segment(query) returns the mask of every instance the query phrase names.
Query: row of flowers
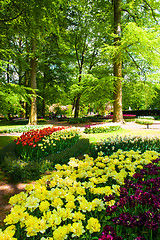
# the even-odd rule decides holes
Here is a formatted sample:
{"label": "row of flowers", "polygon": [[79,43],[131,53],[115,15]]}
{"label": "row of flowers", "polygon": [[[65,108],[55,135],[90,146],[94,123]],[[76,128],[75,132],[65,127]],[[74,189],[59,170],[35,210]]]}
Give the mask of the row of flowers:
{"label": "row of flowers", "polygon": [[[132,114],[123,114],[123,118],[126,119],[131,119],[136,118],[136,115]],[[104,117],[107,119],[112,119],[113,117],[113,115],[108,115]]]}
{"label": "row of flowers", "polygon": [[114,152],[119,150],[117,149],[120,149],[124,151],[129,150],[134,150],[134,151],[138,150],[142,152],[142,153],[147,150],[151,150],[158,151],[159,153],[160,139],[160,138],[156,137],[152,137],[144,136],[146,137],[138,136],[123,136],[125,137],[119,136],[118,135],[115,137],[108,137],[108,138],[104,140],[100,140],[100,141],[96,143],[92,143],[90,153],[91,151],[91,154],[94,158],[97,157],[100,151],[104,154],[102,155],[110,155]]}
{"label": "row of flowers", "polygon": [[[121,196],[121,187],[125,182],[126,179],[134,175],[138,169],[143,169],[143,165],[151,164],[153,160],[158,158],[159,154],[153,151],[148,151],[142,154],[140,152],[128,151],[124,151],[119,150],[108,157],[99,156],[95,159],[86,155],[84,160],[82,160],[71,158],[68,164],[61,165],[57,164],[53,173],[42,178],[36,181],[35,185],[31,184],[26,187],[26,191],[11,197],[9,202],[12,206],[11,212],[4,221],[7,227],[4,231],[0,230],[0,239],[5,239],[5,235],[7,234],[8,238],[14,240],[19,239],[54,240],[60,240],[76,238],[80,240],[83,239],[98,239],[98,235],[100,236],[103,228],[108,220],[108,216],[106,216],[106,208],[110,208],[115,205],[115,200],[109,197],[113,194],[117,196]],[[106,237],[100,239],[114,239]],[[106,200],[104,203],[104,195]]]}
{"label": "row of flowers", "polygon": [[51,153],[55,153],[73,145],[75,143],[76,143],[80,136],[77,130],[73,128],[60,127],[56,127],[49,128],[51,127],[47,128],[46,128],[38,130],[32,130],[28,132],[22,134],[19,138],[15,140],[16,144],[16,152],[18,156],[21,156],[21,158],[26,160],[30,160],[43,157]]}
{"label": "row of flowers", "polygon": [[122,128],[119,126],[104,126],[92,125],[89,125],[85,126],[85,128],[84,133],[88,134],[95,133],[106,133],[108,132],[120,130]]}
{"label": "row of flowers", "polygon": [[58,131],[64,129],[66,129],[66,127],[50,127],[46,128],[33,130],[27,131],[29,132],[24,132],[21,136],[16,139],[15,141],[17,145],[22,144],[22,146],[24,146],[28,145],[34,147],[37,145],[37,142],[41,141],[44,136],[51,135],[53,132]]}

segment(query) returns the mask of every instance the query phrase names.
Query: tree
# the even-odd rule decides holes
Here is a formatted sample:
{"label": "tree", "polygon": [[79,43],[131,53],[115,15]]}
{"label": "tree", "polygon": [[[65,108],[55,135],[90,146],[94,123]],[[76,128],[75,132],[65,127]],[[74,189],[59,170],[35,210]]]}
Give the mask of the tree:
{"label": "tree", "polygon": [[117,52],[115,53],[114,60],[114,85],[113,102],[113,122],[123,122],[122,103],[122,64],[121,49],[119,48],[121,40],[121,0],[114,0],[114,33],[115,35],[114,40],[114,44],[115,48],[119,47],[118,48]]}
{"label": "tree", "polygon": [[[159,55],[157,51],[159,48],[159,37],[157,25],[157,18],[159,14],[156,10],[160,3],[151,0],[145,1],[130,1],[116,0],[112,1],[113,5],[114,18],[113,22],[114,30],[114,36],[112,33],[111,38],[113,39],[113,43],[107,45],[107,51],[113,59],[113,63],[114,87],[114,93],[113,95],[114,105],[113,122],[123,122],[122,105],[122,79],[127,77],[127,72],[125,69],[126,63],[126,59],[130,58],[128,66],[132,61],[134,64],[134,72],[139,72],[139,75],[145,77],[148,71],[150,71],[152,65],[156,70],[155,66],[159,64]],[[148,70],[145,66],[145,71],[139,62],[148,62]],[[156,63],[155,65],[152,60],[153,58]]]}

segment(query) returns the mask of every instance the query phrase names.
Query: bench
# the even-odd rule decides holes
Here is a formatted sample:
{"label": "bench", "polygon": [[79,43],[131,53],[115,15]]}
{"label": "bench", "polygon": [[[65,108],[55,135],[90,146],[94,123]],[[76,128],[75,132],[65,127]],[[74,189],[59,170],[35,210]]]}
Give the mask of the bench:
{"label": "bench", "polygon": [[154,122],[150,124],[146,124],[147,128],[148,130],[149,128],[149,126],[152,125],[160,125],[160,122]]}

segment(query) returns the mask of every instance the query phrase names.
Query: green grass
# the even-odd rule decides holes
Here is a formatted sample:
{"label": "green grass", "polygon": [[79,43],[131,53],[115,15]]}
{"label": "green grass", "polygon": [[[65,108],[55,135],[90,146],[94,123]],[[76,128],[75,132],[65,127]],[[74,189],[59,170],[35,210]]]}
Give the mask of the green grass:
{"label": "green grass", "polygon": [[15,138],[16,140],[17,136],[0,136],[0,150],[1,150],[6,146],[14,141]]}
{"label": "green grass", "polygon": [[106,139],[109,137],[113,136],[117,136],[118,135],[124,137],[126,135],[137,136],[135,135],[146,136],[156,136],[160,137],[160,130],[154,129],[155,130],[150,129],[146,129],[138,130],[140,129],[136,130],[138,129],[130,130],[126,129],[122,129],[117,131],[106,133],[89,134],[84,134],[82,135],[86,137],[87,139],[88,137],[90,142],[95,142]]}

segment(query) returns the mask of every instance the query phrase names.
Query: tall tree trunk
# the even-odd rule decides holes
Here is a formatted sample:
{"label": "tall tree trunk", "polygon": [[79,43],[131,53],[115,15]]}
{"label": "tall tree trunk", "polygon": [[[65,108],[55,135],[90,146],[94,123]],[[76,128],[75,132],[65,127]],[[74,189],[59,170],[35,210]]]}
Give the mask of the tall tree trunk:
{"label": "tall tree trunk", "polygon": [[[76,35],[75,44],[76,55],[79,71],[79,77],[78,82],[80,83],[82,79],[82,72],[84,63],[84,59],[86,48],[86,36],[85,38],[83,46],[82,53],[81,57],[79,57],[77,45],[77,37]],[[76,97],[75,95],[74,108],[75,106],[74,118],[78,118],[79,111],[80,107],[80,103],[81,95],[80,92]]]}
{"label": "tall tree trunk", "polygon": [[[81,94],[78,94],[75,99],[75,102],[74,105],[75,103],[74,107],[75,105],[74,118],[78,118],[79,113],[80,105]],[[79,84],[81,81],[81,79],[82,67],[80,68],[79,79]]]}
{"label": "tall tree trunk", "polygon": [[[18,60],[19,72],[18,71],[19,79],[19,84],[21,87],[22,83],[22,62],[21,57],[22,49],[21,51],[22,45],[22,41],[20,37],[19,38],[19,53],[20,55]],[[24,111],[20,111],[20,118],[25,118],[25,109]],[[25,104],[25,103],[21,101],[21,105],[24,110]]]}
{"label": "tall tree trunk", "polygon": [[78,118],[79,113],[80,103],[81,94],[80,94],[78,95],[77,95],[75,103],[75,107],[74,118]]}
{"label": "tall tree trunk", "polygon": [[[36,65],[37,65],[35,53],[36,49],[36,40],[34,37],[32,40],[32,54],[31,63],[30,80],[30,84],[32,89],[35,90],[37,89],[36,74]],[[37,123],[37,108],[36,93],[33,92],[33,96],[31,102],[31,110],[30,114],[29,123],[31,125],[36,125]]]}
{"label": "tall tree trunk", "polygon": [[43,93],[41,94],[43,94],[42,98],[43,96],[42,105],[42,116],[45,117],[45,109],[46,103],[45,105],[46,99],[46,73],[44,72],[43,86]]}
{"label": "tall tree trunk", "polygon": [[[25,86],[28,87],[29,87],[29,83],[30,71],[28,66],[25,72]],[[27,118],[30,112],[29,105],[26,101],[24,104],[25,116],[25,118]],[[26,61],[27,65],[29,66],[29,51],[28,42],[26,39],[26,52],[27,50]]]}
{"label": "tall tree trunk", "polygon": [[[113,101],[114,99],[113,108],[113,122],[123,122],[122,102],[122,63],[121,52],[118,48],[118,52],[116,54],[115,52],[114,63],[114,86]],[[114,0],[114,34],[116,34],[116,36],[114,39],[114,43],[115,47],[118,47],[119,47],[121,43],[120,44],[121,38],[121,0]]]}

